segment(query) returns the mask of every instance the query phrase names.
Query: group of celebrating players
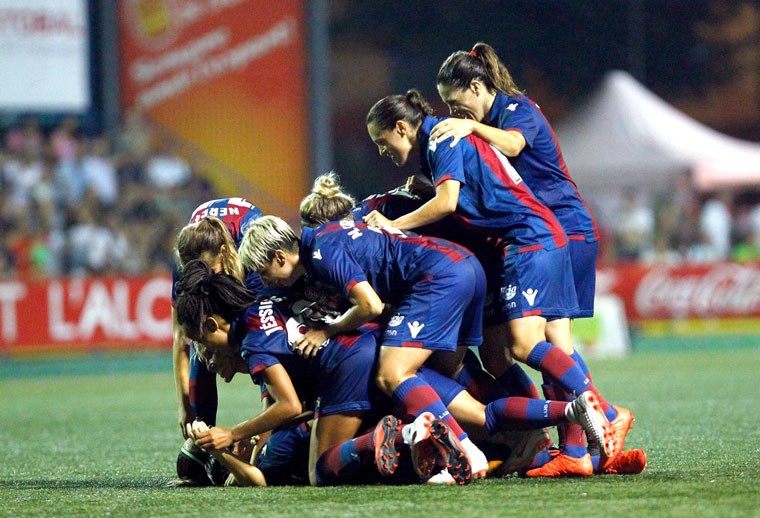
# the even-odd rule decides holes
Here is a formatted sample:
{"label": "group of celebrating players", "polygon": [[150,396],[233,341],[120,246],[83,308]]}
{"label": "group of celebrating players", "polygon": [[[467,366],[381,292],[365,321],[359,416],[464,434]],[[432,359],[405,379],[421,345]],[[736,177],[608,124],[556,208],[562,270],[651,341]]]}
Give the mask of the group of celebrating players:
{"label": "group of celebrating players", "polygon": [[[317,485],[421,481],[428,484],[465,484],[488,475],[520,474],[531,478],[641,473],[647,464],[643,450],[624,450],[624,442],[634,418],[630,411],[603,399],[572,342],[571,319],[592,316],[598,234],[591,215],[567,171],[553,131],[536,104],[521,93],[491,46],[478,42],[471,51],[456,51],[443,63],[437,77],[438,91],[454,117],[438,118],[418,90],[380,99],[367,114],[367,129],[379,152],[401,167],[418,152],[423,180],[415,177],[403,187],[356,203],[331,172],[318,178],[302,203],[300,236],[282,219],[264,214],[243,198],[216,200],[200,205],[178,237],[173,301],[175,378],[180,406],[179,423],[186,440],[178,459],[178,474],[185,483],[255,485],[306,483]],[[261,388],[263,411],[230,429],[216,424],[216,375],[228,381],[238,372],[247,372]],[[544,400],[520,362],[542,372]],[[558,444],[553,447],[548,427],[557,426]]]}

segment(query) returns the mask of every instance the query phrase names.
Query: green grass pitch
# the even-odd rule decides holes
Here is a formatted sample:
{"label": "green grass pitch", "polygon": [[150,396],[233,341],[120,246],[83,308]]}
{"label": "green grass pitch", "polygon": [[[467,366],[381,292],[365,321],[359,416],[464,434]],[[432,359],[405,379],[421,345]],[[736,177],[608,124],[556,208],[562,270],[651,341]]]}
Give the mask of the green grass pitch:
{"label": "green grass pitch", "polygon": [[[111,356],[56,360],[0,361],[0,516],[244,516],[526,516],[760,516],[760,348],[637,353],[624,360],[589,362],[597,385],[610,401],[632,408],[637,418],[626,445],[647,450],[650,467],[640,476],[600,476],[579,480],[494,479],[464,487],[385,486],[326,488],[168,488],[165,483],[174,476],[174,464],[181,441],[175,419],[174,391],[168,355]],[[231,425],[257,410],[257,393],[246,376],[238,376],[231,384],[220,386],[220,425]]]}

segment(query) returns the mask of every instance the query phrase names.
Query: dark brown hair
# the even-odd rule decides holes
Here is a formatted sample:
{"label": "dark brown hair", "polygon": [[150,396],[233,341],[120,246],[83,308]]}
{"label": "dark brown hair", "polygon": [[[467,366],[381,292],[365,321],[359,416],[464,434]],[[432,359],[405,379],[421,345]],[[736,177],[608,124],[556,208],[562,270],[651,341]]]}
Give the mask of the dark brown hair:
{"label": "dark brown hair", "polygon": [[427,115],[431,115],[435,112],[419,91],[415,89],[409,89],[405,95],[398,94],[387,96],[376,103],[370,110],[367,115],[366,122],[367,126],[373,125],[382,130],[387,130],[392,129],[398,120],[404,120],[414,127],[418,127]]}
{"label": "dark brown hair", "polygon": [[477,42],[470,51],[457,51],[451,54],[444,62],[440,68],[436,80],[437,84],[458,89],[467,89],[473,80],[481,81],[489,90],[497,90],[511,96],[524,95],[514,82],[506,66],[502,63],[492,46],[482,42]]}

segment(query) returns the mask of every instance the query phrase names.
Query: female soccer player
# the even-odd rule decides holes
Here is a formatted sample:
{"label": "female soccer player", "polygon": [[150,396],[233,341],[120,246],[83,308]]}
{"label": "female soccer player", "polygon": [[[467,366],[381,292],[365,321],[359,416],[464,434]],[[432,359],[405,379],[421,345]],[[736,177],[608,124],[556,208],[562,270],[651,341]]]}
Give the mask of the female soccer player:
{"label": "female soccer player", "polygon": [[[439,94],[455,117],[442,120],[430,131],[430,140],[438,144],[450,139],[449,146],[455,146],[459,140],[473,134],[485,140],[507,156],[511,163],[539,200],[553,211],[568,237],[574,283],[580,309],[571,318],[593,317],[598,232],[589,209],[582,198],[567,168],[553,130],[537,104],[522,93],[492,47],[484,43],[478,43],[469,51],[456,51],[446,59],[438,72],[437,83]],[[570,330],[571,320],[563,318],[547,322],[546,330],[547,339],[572,357],[589,377],[588,367],[573,346]],[[606,412],[621,446],[634,418],[629,410],[612,406]],[[585,454],[585,442],[569,429],[567,455],[577,458]],[[566,464],[571,471],[574,461],[563,456],[555,459],[553,464]],[[567,393],[553,396],[568,397]]]}
{"label": "female soccer player", "polygon": [[[546,341],[546,321],[573,316],[578,311],[565,232],[551,211],[537,200],[529,188],[503,155],[480,138],[471,136],[454,147],[429,140],[430,131],[440,120],[432,116],[432,109],[417,90],[411,90],[405,95],[391,95],[377,102],[367,115],[368,132],[383,156],[388,156],[398,166],[405,165],[413,151],[420,152],[423,172],[433,178],[437,194],[417,210],[390,221],[375,211],[364,218],[370,225],[395,227],[402,230],[432,223],[452,214],[467,233],[482,236],[483,247],[492,243],[499,255],[481,256],[490,278],[489,291],[501,305],[502,317],[508,321],[508,328],[501,324],[488,328],[490,336],[499,335],[501,339],[485,339],[481,354],[488,370],[496,376],[502,375],[510,366],[501,344],[509,343],[511,356],[537,369],[568,392],[578,395],[591,390],[596,401],[605,408],[609,405],[599,395],[590,379],[569,355]],[[605,441],[599,446],[605,455],[612,456],[620,450],[608,425]],[[590,464],[590,458],[584,457],[584,464]]]}
{"label": "female soccer player", "polygon": [[[193,435],[197,445],[210,451],[222,450],[234,442],[284,425],[301,413],[302,399],[320,401],[313,427],[313,441],[308,464],[311,483],[321,485],[358,481],[351,471],[363,465],[339,453],[340,446],[354,438],[367,414],[374,407],[382,407],[381,395],[373,381],[379,326],[370,323],[356,330],[333,335],[325,344],[314,361],[308,361],[295,353],[293,343],[301,334],[303,325],[293,318],[293,308],[288,301],[256,300],[253,294],[232,277],[221,273],[213,273],[206,263],[196,260],[187,265],[177,285],[178,296],[176,301],[178,320],[188,336],[201,343],[211,354],[237,347],[247,363],[248,370],[257,382],[266,386],[274,402],[257,416],[232,428],[215,427],[198,431]],[[435,419],[429,424],[430,432],[418,439],[448,455],[465,455],[457,443],[451,443],[448,425]],[[361,452],[374,451],[387,435],[395,433],[388,422],[377,429],[374,436],[363,438]],[[386,456],[377,463],[387,474],[393,472],[395,459]],[[449,389],[450,399],[457,395]],[[456,473],[457,465],[448,468]]]}
{"label": "female soccer player", "polygon": [[[277,217],[264,217],[254,222],[241,244],[240,259],[244,266],[259,273],[265,283],[287,288],[308,272],[309,281],[322,281],[340,290],[353,303],[350,308],[323,329],[311,329],[293,345],[304,354],[309,355],[334,334],[351,331],[382,314],[385,302],[395,305],[395,312],[383,334],[377,378],[379,388],[414,418],[428,410],[447,423],[454,433],[453,450],[467,449],[471,458],[481,453],[467,437],[433,390],[416,372],[437,351],[437,369],[451,375],[469,346],[479,346],[481,341],[482,301],[485,289],[485,279],[481,266],[469,251],[447,241],[353,223],[353,219],[327,223],[314,229],[305,227],[300,240],[287,223]],[[470,461],[463,456],[449,462],[452,476],[462,482],[471,480]],[[348,215],[354,203],[348,202]]]}
{"label": "female soccer player", "polygon": [[[175,298],[175,286],[181,266],[194,259],[203,259],[216,271],[223,271],[242,280],[244,273],[237,260],[237,248],[248,225],[263,214],[256,206],[244,198],[226,198],[205,202],[194,210],[187,225],[179,234],[173,274],[172,302]],[[193,346],[185,336],[177,322],[174,306],[172,310],[173,332],[173,368],[178,404],[178,422],[183,436],[187,438],[186,425],[197,418],[211,425],[215,424],[217,404],[216,375],[208,370],[205,362],[199,358]],[[261,286],[257,275],[250,275],[247,280],[254,289]],[[229,381],[234,373],[228,373],[224,380]]]}

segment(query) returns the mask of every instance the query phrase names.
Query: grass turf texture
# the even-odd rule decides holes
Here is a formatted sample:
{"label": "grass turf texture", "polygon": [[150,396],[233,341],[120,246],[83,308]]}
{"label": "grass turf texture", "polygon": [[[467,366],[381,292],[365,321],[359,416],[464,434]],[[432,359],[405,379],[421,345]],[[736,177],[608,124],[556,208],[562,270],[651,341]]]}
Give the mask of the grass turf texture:
{"label": "grass turf texture", "polygon": [[[626,447],[646,449],[650,467],[639,476],[597,476],[587,479],[543,480],[512,478],[490,480],[465,487],[388,486],[324,488],[167,488],[181,440],[175,420],[174,391],[168,355],[158,356],[63,359],[54,363],[39,360],[4,362],[0,371],[0,443],[0,516],[40,515],[143,516],[176,515],[355,516],[387,515],[484,516],[760,516],[760,421],[759,402],[760,349],[638,353],[625,360],[589,362],[596,382],[610,401],[632,408],[637,417]],[[244,419],[249,412],[257,410],[257,393],[247,378],[239,375],[230,385],[220,385],[220,425],[230,425]],[[105,370],[105,374],[85,374],[82,365]],[[53,376],[44,365],[62,374]]]}

